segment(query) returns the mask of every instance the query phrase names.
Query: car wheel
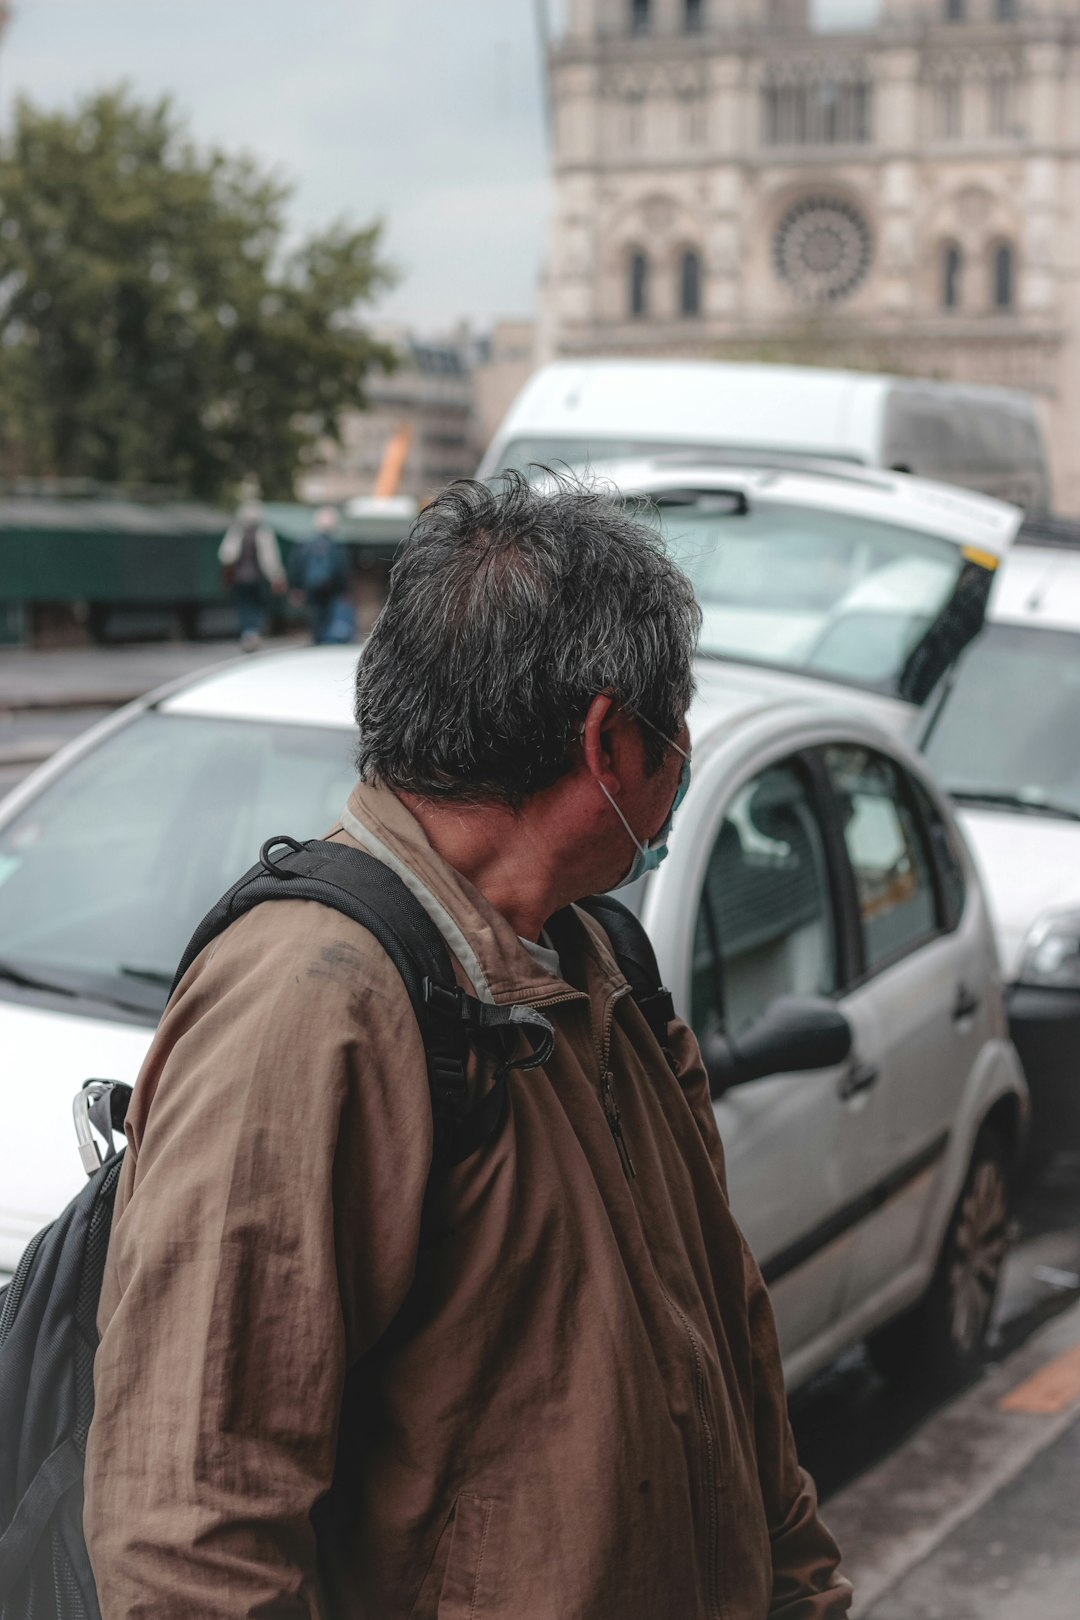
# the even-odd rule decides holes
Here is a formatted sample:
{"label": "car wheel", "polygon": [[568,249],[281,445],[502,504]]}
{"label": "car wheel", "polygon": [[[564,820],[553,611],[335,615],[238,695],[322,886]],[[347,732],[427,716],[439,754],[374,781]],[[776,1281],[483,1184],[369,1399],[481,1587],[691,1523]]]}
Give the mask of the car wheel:
{"label": "car wheel", "polygon": [[887,1378],[909,1389],[952,1388],[975,1375],[982,1363],[1008,1242],[1010,1180],[1005,1150],[996,1132],[985,1126],[977,1136],[965,1181],[947,1227],[939,1259],[930,1287],[918,1304],[874,1335],[868,1345],[876,1366]]}

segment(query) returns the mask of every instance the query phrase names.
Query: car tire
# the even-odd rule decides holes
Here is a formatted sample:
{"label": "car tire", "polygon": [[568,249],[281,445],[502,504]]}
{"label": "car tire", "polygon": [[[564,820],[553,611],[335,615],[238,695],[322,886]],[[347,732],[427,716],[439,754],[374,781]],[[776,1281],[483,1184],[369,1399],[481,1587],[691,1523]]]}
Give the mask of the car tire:
{"label": "car tire", "polygon": [[878,1370],[895,1384],[909,1390],[948,1390],[970,1380],[982,1365],[1008,1241],[1010,1202],[1009,1160],[1001,1138],[987,1125],[977,1135],[965,1180],[946,1229],[936,1269],[929,1288],[917,1304],[871,1337],[868,1348]]}

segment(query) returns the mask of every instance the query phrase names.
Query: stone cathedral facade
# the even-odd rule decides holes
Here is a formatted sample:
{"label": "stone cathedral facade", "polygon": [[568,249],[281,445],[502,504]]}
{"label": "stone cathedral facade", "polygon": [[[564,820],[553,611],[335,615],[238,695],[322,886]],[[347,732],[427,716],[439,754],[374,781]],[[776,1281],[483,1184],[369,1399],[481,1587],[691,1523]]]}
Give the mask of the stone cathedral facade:
{"label": "stone cathedral facade", "polygon": [[545,341],[552,354],[722,357],[854,366],[1026,388],[1043,400],[1059,510],[1080,514],[1080,0],[887,0],[872,32],[815,32],[804,0],[569,0],[568,24],[550,59],[556,203],[544,296]]}

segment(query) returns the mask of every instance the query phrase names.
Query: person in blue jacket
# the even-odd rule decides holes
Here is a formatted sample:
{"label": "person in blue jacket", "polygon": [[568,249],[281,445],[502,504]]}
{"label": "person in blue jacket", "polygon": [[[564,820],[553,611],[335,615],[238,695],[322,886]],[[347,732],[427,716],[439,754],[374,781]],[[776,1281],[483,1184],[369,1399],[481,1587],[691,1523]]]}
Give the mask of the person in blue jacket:
{"label": "person in blue jacket", "polygon": [[333,507],[322,507],[315,515],[315,533],[293,554],[290,570],[295,595],[301,599],[309,614],[313,643],[317,645],[348,643],[355,637],[355,618],[350,593],[348,556],[336,537],[337,513]]}

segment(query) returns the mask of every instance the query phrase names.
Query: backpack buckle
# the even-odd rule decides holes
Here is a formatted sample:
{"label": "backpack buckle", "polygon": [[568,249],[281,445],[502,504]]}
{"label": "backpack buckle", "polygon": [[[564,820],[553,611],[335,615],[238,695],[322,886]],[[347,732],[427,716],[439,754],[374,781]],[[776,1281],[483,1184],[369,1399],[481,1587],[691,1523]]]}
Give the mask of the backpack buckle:
{"label": "backpack buckle", "polygon": [[[73,1116],[80,1160],[88,1177],[92,1177],[107,1157],[112,1157],[115,1151],[113,1144],[113,1132],[116,1126],[111,1107],[113,1093],[120,1089],[130,1095],[130,1087],[119,1088],[116,1082],[100,1080],[87,1080],[73,1100]],[[107,1143],[108,1153],[103,1154],[93,1134],[95,1126]]]}

